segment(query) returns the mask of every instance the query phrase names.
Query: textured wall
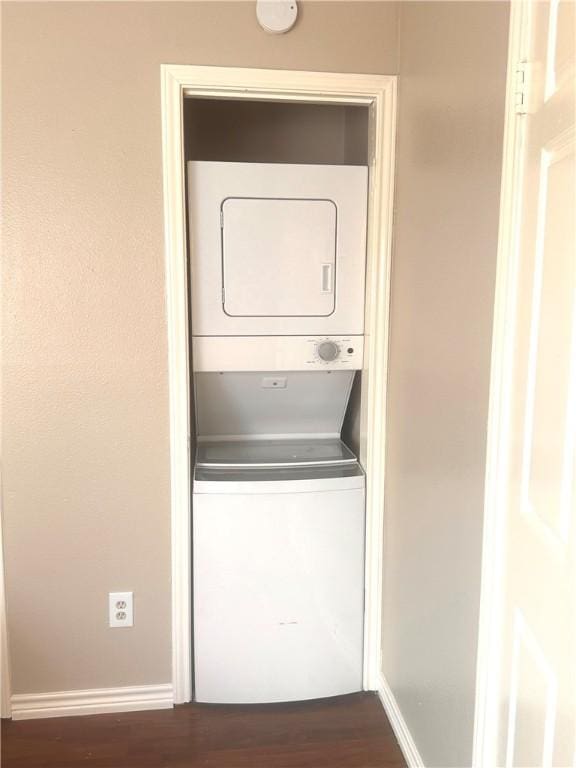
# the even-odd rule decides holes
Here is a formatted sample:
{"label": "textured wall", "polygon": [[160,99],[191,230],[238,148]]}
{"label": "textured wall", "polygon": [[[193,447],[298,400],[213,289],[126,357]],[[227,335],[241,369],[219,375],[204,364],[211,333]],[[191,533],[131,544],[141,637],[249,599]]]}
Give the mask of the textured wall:
{"label": "textured wall", "polygon": [[[166,326],[165,322],[161,180],[160,63],[181,63],[386,73],[397,72],[397,10],[394,3],[300,3],[301,16],[295,29],[286,36],[268,36],[256,25],[254,3],[186,2],[11,2],[3,3],[3,114],[5,222],[4,381],[4,524],[13,691],[20,693],[167,682],[170,678],[170,528]],[[112,590],[135,590],[135,627],[129,630],[107,629],[107,593]]]}
{"label": "textured wall", "polygon": [[385,528],[383,630],[383,670],[427,766],[469,766],[471,759],[480,578],[483,494],[493,300],[496,256],[507,42],[508,6],[502,2],[409,2],[401,5],[396,221],[392,284]]}

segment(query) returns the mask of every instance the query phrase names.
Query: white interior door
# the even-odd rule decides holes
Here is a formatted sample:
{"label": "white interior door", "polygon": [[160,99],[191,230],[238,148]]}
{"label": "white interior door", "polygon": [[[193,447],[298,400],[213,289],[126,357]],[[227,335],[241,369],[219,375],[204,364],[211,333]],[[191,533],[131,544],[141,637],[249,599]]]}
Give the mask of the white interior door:
{"label": "white interior door", "polygon": [[510,219],[500,223],[509,233],[503,240],[499,258],[511,265],[507,272],[500,329],[496,323],[495,332],[509,338],[494,364],[508,370],[500,397],[500,419],[495,428],[498,447],[492,457],[492,478],[498,478],[494,502],[502,519],[499,582],[494,589],[500,590],[493,655],[485,660],[495,681],[491,690],[493,726],[480,763],[522,767],[575,765],[576,729],[576,561],[575,466],[576,424],[576,292],[574,70],[574,2],[524,2],[514,15],[511,33],[520,56],[527,86],[517,97],[520,115],[508,115],[516,163],[506,156],[505,164],[515,165],[504,185]]}

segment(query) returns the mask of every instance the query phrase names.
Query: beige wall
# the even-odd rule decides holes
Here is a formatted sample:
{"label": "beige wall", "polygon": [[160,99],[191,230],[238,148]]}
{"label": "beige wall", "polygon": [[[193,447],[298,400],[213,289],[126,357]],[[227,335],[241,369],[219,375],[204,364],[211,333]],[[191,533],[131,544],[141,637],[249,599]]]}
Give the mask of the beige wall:
{"label": "beige wall", "polygon": [[[397,72],[397,16],[395,3],[300,2],[301,16],[295,29],[286,36],[268,36],[256,25],[254,3],[135,2],[21,3],[3,3],[3,77],[5,233],[4,476],[4,524],[13,690],[18,693],[154,683],[170,681],[170,528],[166,328],[164,298],[159,67],[162,62],[387,73]],[[107,629],[107,593],[112,590],[135,590],[135,628],[128,630]]]}
{"label": "beige wall", "polygon": [[402,3],[395,245],[393,259],[384,561],[383,670],[427,766],[470,766],[471,756],[479,598],[485,446],[503,123],[508,7],[503,3]]}

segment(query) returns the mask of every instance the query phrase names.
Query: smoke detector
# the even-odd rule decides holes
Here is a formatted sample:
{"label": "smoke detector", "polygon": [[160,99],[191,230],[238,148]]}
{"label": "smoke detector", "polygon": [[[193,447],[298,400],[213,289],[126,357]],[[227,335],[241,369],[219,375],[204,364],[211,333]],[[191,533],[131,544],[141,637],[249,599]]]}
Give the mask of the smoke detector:
{"label": "smoke detector", "polygon": [[267,32],[275,34],[281,34],[290,30],[295,24],[297,17],[297,4],[296,0],[257,0],[256,7],[256,12],[258,21],[261,27]]}

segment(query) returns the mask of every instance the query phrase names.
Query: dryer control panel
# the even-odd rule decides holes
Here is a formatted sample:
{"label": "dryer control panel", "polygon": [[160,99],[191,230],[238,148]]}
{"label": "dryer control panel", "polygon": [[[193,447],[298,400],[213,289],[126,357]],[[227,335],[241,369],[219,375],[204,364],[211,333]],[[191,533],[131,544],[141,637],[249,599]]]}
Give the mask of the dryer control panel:
{"label": "dryer control panel", "polygon": [[362,368],[364,338],[361,334],[347,336],[256,336],[234,337],[193,337],[193,367],[196,372],[252,371],[345,370],[358,370]]}

